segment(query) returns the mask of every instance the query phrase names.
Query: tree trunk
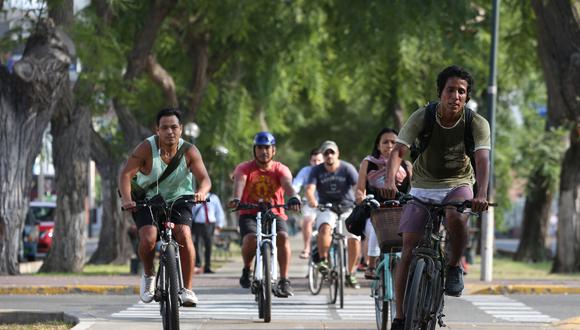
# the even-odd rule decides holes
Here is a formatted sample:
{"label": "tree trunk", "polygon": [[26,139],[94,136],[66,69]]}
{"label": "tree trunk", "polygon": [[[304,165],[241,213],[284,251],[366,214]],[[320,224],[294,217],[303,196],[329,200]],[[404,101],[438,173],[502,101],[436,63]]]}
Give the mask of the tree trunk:
{"label": "tree trunk", "polygon": [[89,139],[90,121],[90,109],[85,106],[74,107],[72,100],[73,96],[71,90],[65,100],[61,102],[59,108],[55,113],[51,122],[51,130],[53,138],[53,156],[56,178],[56,184],[58,193],[53,242],[52,246],[46,259],[39,272],[81,272],[84,265],[85,257],[86,229],[88,217],[88,171],[90,147]]}
{"label": "tree trunk", "polygon": [[539,169],[529,178],[529,187],[524,208],[521,239],[516,253],[513,259],[517,261],[538,262],[546,260],[550,257],[546,248],[546,241],[550,211],[551,202],[553,197],[552,193],[549,189],[549,179],[542,175]]}
{"label": "tree trunk", "polygon": [[94,131],[92,131],[91,140],[91,156],[95,161],[101,178],[103,209],[102,223],[97,250],[92,255],[88,263],[95,264],[108,264],[110,263],[123,264],[129,260],[133,253],[130,241],[127,233],[132,220],[127,221],[121,211],[120,199],[117,194],[117,180],[121,161],[114,154],[104,140]]}
{"label": "tree trunk", "polygon": [[[56,176],[56,184],[58,193],[53,242],[52,246],[45,261],[39,272],[78,272],[82,271],[85,255],[85,232],[88,216],[87,207],[89,148],[90,109],[86,106],[75,106],[73,90],[67,78],[68,83],[51,121],[51,131],[53,138],[53,158]],[[67,29],[73,24],[73,0],[65,0],[51,5],[49,9],[49,15],[59,27]],[[67,45],[71,54],[75,54],[73,40],[68,40]]]}
{"label": "tree trunk", "polygon": [[558,218],[559,218],[557,236],[557,250],[552,271],[558,273],[580,272],[580,124],[572,130],[571,137],[571,145],[565,154],[561,172],[560,185],[559,211]]}
{"label": "tree trunk", "polygon": [[570,0],[553,0],[549,1],[533,0],[532,4],[536,17],[538,37],[538,51],[542,66],[548,94],[548,127],[558,126],[566,122],[570,122],[576,127],[571,136],[571,145],[565,156],[562,166],[560,189],[558,221],[558,241],[556,257],[553,266],[553,272],[567,272],[579,269],[580,259],[579,247],[580,243],[580,211],[578,207],[580,203],[580,169],[578,139],[578,127],[580,120],[580,26],[576,11]]}
{"label": "tree trunk", "polygon": [[19,273],[17,256],[25,215],[28,209],[28,195],[31,185],[33,163],[40,150],[43,132],[47,127],[56,103],[68,81],[68,67],[70,63],[69,52],[63,44],[62,32],[57,31],[51,20],[41,20],[28,40],[22,59],[14,65],[14,73],[9,73],[5,66],[0,66],[0,142],[0,153],[2,157],[0,161],[0,275]]}
{"label": "tree trunk", "polygon": [[89,263],[94,264],[107,264],[111,263],[118,264],[124,264],[130,259],[134,252],[129,238],[128,233],[132,220],[128,214],[124,214],[120,209],[121,205],[117,193],[117,175],[119,166],[112,165],[108,170],[99,167],[100,173],[109,173],[106,175],[101,175],[101,179],[103,199],[103,211],[102,224],[99,239],[99,243],[97,249],[90,258]]}

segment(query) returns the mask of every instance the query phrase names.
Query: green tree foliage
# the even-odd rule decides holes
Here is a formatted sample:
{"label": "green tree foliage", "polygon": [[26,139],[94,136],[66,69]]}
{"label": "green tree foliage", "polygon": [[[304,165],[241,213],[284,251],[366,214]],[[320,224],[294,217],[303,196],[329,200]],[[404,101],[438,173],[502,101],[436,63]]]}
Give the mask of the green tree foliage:
{"label": "green tree foliage", "polygon": [[[231,170],[238,162],[251,157],[251,137],[259,130],[270,129],[279,139],[278,157],[296,170],[305,163],[308,151],[327,139],[336,140],[341,148],[342,157],[356,164],[370,151],[375,132],[384,126],[393,126],[392,112],[394,104],[399,104],[407,116],[421,105],[437,98],[435,79],[438,72],[449,64],[463,65],[474,74],[476,85],[472,97],[479,105],[479,110],[484,116],[489,57],[491,4],[487,1],[433,2],[417,1],[260,1],[244,2],[232,1],[180,1],[158,34],[153,55],[174,79],[181,108],[189,109],[195,69],[190,48],[199,38],[207,40],[210,77],[201,106],[194,116],[203,133],[196,141],[211,169],[221,167]],[[122,88],[121,79],[133,37],[141,25],[148,6],[143,2],[114,1],[114,16],[123,17],[110,27],[103,26],[88,10],[77,31],[82,44],[78,48],[83,61],[93,68],[85,77],[98,83],[98,92],[89,94],[97,114],[107,109],[111,98],[119,96],[143,124],[150,125],[157,110],[165,105],[161,92],[147,77],[138,77],[131,91]],[[502,2],[499,69],[500,100],[497,117],[496,166],[499,197],[502,206],[509,207],[507,191],[511,184],[515,159],[522,159],[523,148],[512,148],[513,132],[520,132],[520,126],[514,120],[511,109],[515,107],[529,107],[532,102],[540,102],[538,89],[526,89],[525,84],[536,84],[540,79],[532,24],[529,19],[529,5],[516,0]],[[215,151],[217,145],[228,147],[230,153],[226,159],[219,158]],[[522,95],[515,99],[508,97],[516,91]],[[536,134],[529,127],[523,126],[528,134]]]}

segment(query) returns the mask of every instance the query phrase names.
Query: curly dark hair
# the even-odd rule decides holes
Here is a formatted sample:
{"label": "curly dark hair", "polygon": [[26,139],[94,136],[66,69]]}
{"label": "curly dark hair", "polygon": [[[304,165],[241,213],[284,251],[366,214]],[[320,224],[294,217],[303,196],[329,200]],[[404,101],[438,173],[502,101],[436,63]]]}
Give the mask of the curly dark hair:
{"label": "curly dark hair", "polygon": [[437,77],[437,87],[438,97],[441,97],[442,92],[446,84],[448,79],[452,77],[456,77],[462,79],[466,81],[468,85],[467,90],[467,95],[466,102],[470,100],[471,93],[474,83],[473,78],[470,72],[463,68],[455,65],[452,65],[447,67],[440,72]]}

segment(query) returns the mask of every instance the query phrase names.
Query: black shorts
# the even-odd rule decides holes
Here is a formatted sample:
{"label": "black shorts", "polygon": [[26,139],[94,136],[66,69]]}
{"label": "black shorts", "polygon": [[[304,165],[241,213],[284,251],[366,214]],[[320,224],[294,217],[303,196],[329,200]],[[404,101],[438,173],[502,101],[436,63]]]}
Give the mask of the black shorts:
{"label": "black shorts", "polygon": [[[245,215],[241,215],[239,219],[239,223],[240,233],[243,240],[244,235],[251,234],[257,234],[257,226],[256,215],[251,215],[247,214]],[[287,237],[287,228],[286,221],[277,215],[276,220],[276,233],[286,233]]]}
{"label": "black shorts", "polygon": [[[176,224],[182,224],[186,225],[191,226],[192,222],[192,205],[184,203],[176,203],[171,209],[170,215],[171,221]],[[151,210],[148,208],[142,208],[132,214],[134,220],[136,224],[138,229],[144,226],[149,225],[153,225],[153,218],[151,217],[151,213],[155,216],[157,211],[155,209]],[[172,203],[167,203],[170,205]]]}

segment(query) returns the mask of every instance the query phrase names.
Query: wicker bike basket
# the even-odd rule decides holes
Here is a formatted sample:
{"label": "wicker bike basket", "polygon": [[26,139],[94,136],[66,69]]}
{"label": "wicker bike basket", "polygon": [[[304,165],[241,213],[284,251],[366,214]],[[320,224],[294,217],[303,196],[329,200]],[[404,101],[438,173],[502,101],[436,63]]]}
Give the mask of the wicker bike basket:
{"label": "wicker bike basket", "polygon": [[402,207],[393,207],[391,208],[384,208],[376,209],[371,212],[371,221],[375,231],[381,250],[389,250],[389,249],[402,246],[402,238],[399,234],[399,225],[402,211]]}

